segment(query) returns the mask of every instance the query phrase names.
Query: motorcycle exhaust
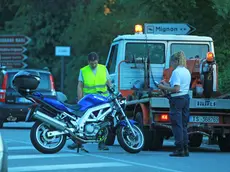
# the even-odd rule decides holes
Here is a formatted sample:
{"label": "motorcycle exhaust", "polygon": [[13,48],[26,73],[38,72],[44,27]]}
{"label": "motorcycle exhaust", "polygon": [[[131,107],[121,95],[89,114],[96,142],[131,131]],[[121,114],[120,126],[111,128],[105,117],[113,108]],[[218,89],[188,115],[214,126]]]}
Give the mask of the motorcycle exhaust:
{"label": "motorcycle exhaust", "polygon": [[48,116],[48,115],[45,114],[39,111],[37,111],[33,114],[33,118],[34,118],[50,125],[53,127],[62,131],[66,130],[67,126],[65,123],[58,121],[58,120]]}

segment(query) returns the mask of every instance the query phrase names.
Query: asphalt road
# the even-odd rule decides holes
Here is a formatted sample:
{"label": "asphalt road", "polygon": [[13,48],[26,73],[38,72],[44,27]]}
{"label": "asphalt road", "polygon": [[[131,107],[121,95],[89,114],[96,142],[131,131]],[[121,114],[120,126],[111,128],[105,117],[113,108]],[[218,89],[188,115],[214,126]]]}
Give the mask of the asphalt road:
{"label": "asphalt road", "polygon": [[[152,151],[143,151],[138,154],[130,154],[126,152],[117,144],[110,146],[110,151],[97,151],[97,144],[89,144],[85,146],[90,153],[72,151],[66,148],[67,144],[73,143],[69,140],[63,150],[55,154],[43,154],[37,151],[31,144],[29,136],[29,128],[31,124],[7,124],[4,128],[0,130],[3,138],[7,144],[8,148],[8,172],[35,172],[39,171],[44,172],[49,172],[53,171],[58,172],[93,172],[97,171],[120,172],[138,172],[142,171],[147,172],[221,172],[230,172],[230,153],[223,153],[219,151],[218,146],[211,146],[203,145],[202,148],[192,149],[190,153],[190,157],[169,157],[169,155],[174,149],[172,141],[166,141],[163,150],[154,152]],[[28,128],[20,128],[26,125]]]}

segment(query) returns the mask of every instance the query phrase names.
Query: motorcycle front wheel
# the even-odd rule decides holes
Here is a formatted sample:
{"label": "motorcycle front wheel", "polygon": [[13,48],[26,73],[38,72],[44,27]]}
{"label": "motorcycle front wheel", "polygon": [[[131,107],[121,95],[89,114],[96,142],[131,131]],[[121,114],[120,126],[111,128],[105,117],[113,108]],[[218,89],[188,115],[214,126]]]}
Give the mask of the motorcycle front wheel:
{"label": "motorcycle front wheel", "polygon": [[144,137],[142,132],[140,128],[136,125],[134,125],[132,126],[134,131],[136,135],[137,136],[134,136],[131,130],[128,125],[126,126],[119,126],[117,130],[117,138],[120,145],[124,150],[130,153],[139,153],[142,149],[144,145]]}
{"label": "motorcycle front wheel", "polygon": [[46,154],[51,154],[59,152],[64,146],[66,142],[66,136],[64,135],[50,137],[46,134],[50,131],[52,131],[54,130],[47,125],[47,124],[36,121],[34,125],[32,126],[30,134],[30,138],[33,145],[39,152]]}

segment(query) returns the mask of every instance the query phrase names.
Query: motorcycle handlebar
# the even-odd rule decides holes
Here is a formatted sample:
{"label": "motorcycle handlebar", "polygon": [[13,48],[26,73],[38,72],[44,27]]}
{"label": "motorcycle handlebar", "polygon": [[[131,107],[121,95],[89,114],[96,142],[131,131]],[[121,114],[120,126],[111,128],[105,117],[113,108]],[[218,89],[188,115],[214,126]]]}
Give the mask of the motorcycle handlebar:
{"label": "motorcycle handlebar", "polygon": [[107,89],[109,93],[113,96],[115,96],[117,98],[122,98],[122,96],[120,92],[118,92],[116,93],[114,88],[113,87],[109,87],[107,84]]}
{"label": "motorcycle handlebar", "polygon": [[107,90],[108,88],[109,93],[114,94],[115,90],[115,89],[107,85]]}

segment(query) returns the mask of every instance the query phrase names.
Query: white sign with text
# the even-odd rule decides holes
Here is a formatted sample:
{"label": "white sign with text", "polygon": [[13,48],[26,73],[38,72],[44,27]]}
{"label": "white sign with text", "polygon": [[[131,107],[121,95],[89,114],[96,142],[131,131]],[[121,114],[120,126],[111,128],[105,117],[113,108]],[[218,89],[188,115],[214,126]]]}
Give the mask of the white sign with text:
{"label": "white sign with text", "polygon": [[55,49],[55,56],[70,56],[70,47],[64,46],[56,46]]}

